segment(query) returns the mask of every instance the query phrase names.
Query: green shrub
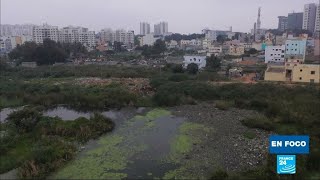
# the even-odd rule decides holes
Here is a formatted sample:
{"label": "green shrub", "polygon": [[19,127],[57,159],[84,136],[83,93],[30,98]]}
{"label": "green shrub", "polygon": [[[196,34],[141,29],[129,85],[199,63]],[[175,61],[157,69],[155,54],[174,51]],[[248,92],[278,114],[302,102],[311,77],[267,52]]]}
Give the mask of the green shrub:
{"label": "green shrub", "polygon": [[185,81],[189,79],[188,75],[184,74],[174,74],[170,76],[169,76],[168,80],[170,81],[177,82]]}
{"label": "green shrub", "polygon": [[184,71],[184,70],[181,64],[176,64],[172,65],[171,69],[172,67],[172,72],[175,73],[183,73]]}
{"label": "green shrub", "polygon": [[224,180],[228,179],[228,173],[227,172],[222,170],[219,170],[215,172],[210,178],[210,180]]}
{"label": "green shrub", "polygon": [[25,108],[19,111],[16,111],[10,114],[9,115],[7,119],[8,123],[12,124],[18,132],[23,133],[32,131],[34,126],[37,124],[41,117],[41,113],[34,109],[30,108]]}
{"label": "green shrub", "polygon": [[229,109],[229,108],[234,106],[234,102],[232,101],[218,100],[216,101],[215,102],[215,107],[221,110],[225,110]]}
{"label": "green shrub", "polygon": [[250,139],[254,139],[256,136],[257,135],[253,132],[248,130],[249,131],[244,132],[243,135],[244,137]]}
{"label": "green shrub", "polygon": [[265,116],[261,115],[256,115],[258,116],[253,116],[245,119],[241,121],[243,124],[251,128],[258,128],[262,129],[267,130],[269,131],[274,129],[274,125],[272,121]]}

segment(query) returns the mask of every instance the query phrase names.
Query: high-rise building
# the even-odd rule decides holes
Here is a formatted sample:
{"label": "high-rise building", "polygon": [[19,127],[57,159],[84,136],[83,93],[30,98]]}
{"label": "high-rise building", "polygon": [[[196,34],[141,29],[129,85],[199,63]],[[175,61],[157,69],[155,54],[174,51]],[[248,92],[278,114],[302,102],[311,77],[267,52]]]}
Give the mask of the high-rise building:
{"label": "high-rise building", "polygon": [[14,25],[5,24],[1,24],[0,27],[0,36],[23,36],[21,35],[31,36],[32,34],[34,25],[32,24]]}
{"label": "high-rise building", "polygon": [[89,31],[88,28],[78,27],[69,26],[62,28],[59,32],[59,37],[58,41],[66,43],[71,43],[78,42],[89,48],[91,48],[95,46],[95,32],[93,31]]}
{"label": "high-rise building", "polygon": [[168,33],[168,23],[166,22],[160,22],[159,24],[155,24],[154,27],[154,34],[157,35],[164,35]]}
{"label": "high-rise building", "polygon": [[108,28],[101,30],[100,33],[100,40],[105,42],[109,42],[113,43],[114,41],[113,37],[113,33],[112,29]]}
{"label": "high-rise building", "polygon": [[320,37],[320,2],[317,6],[316,16],[315,25],[314,36],[318,38]]}
{"label": "high-rise building", "polygon": [[279,30],[283,31],[287,29],[288,21],[288,17],[284,16],[278,16],[278,30]]}
{"label": "high-rise building", "polygon": [[58,42],[59,37],[59,33],[58,28],[57,26],[51,26],[47,24],[43,24],[42,26],[37,26],[33,27],[33,39],[36,43],[40,44],[44,42],[42,41],[45,39],[49,39]]}
{"label": "high-rise building", "polygon": [[314,31],[315,27],[316,11],[317,7],[315,3],[310,3],[312,4],[306,4],[304,5],[303,20],[303,29],[308,30],[312,32]]}
{"label": "high-rise building", "polygon": [[301,12],[297,13],[289,13],[288,16],[288,23],[287,28],[292,30],[295,29],[301,30],[302,29],[303,17],[303,13]]}
{"label": "high-rise building", "polygon": [[141,22],[140,25],[140,35],[143,35],[150,34],[150,24],[146,22]]}

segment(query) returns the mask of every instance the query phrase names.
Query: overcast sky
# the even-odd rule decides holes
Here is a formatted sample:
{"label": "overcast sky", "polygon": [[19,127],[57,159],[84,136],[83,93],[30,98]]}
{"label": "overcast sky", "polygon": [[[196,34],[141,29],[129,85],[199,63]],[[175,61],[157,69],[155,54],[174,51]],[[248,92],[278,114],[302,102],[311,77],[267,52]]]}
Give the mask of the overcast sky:
{"label": "overcast sky", "polygon": [[261,14],[262,28],[277,28],[277,16],[286,15],[290,12],[302,12],[304,4],[311,3],[316,3],[320,0],[1,0],[1,24],[22,24],[26,23],[39,24],[46,23],[59,26],[75,25],[87,27],[93,30],[98,31],[103,28],[113,28],[111,29],[122,28],[128,30],[133,29],[138,35],[139,31],[139,22],[146,21],[150,23],[153,31],[153,24],[167,20],[170,32],[187,33],[199,33],[202,29],[207,27],[213,29],[228,29],[231,25],[235,31],[249,32],[257,18],[258,7],[262,7]]}

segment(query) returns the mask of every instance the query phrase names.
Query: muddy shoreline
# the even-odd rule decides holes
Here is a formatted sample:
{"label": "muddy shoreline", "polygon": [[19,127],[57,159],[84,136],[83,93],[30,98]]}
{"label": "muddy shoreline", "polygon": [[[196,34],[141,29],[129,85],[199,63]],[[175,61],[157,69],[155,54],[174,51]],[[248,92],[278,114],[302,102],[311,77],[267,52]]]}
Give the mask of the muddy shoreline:
{"label": "muddy shoreline", "polygon": [[[203,124],[214,129],[213,131],[206,134],[204,139],[206,140],[200,145],[196,144],[193,146],[193,150],[187,158],[188,159],[200,159],[204,163],[202,164],[213,165],[213,171],[216,169],[222,169],[228,172],[237,172],[254,168],[264,163],[264,160],[267,154],[267,145],[269,132],[261,130],[248,128],[241,124],[241,120],[247,117],[258,114],[256,111],[232,108],[225,110],[218,110],[213,103],[203,103],[195,105],[184,105],[170,108],[173,114],[180,117],[185,117],[187,121],[189,121]],[[254,133],[255,137],[251,139],[244,136],[247,132]],[[205,165],[204,165],[202,169],[198,169],[198,171],[208,171],[210,167]],[[217,161],[215,165],[210,162],[214,160]]]}

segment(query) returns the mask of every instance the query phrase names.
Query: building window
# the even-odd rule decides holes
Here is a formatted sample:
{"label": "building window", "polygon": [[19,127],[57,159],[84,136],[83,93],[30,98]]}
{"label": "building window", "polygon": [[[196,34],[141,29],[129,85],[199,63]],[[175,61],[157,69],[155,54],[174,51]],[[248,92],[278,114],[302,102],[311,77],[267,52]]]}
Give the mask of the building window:
{"label": "building window", "polygon": [[310,83],[314,83],[314,79],[310,79]]}
{"label": "building window", "polygon": [[272,54],[269,56],[273,56],[273,54]]}
{"label": "building window", "polygon": [[302,77],[299,77],[299,80],[302,80]]}
{"label": "building window", "polygon": [[311,74],[315,74],[315,71],[311,71]]}
{"label": "building window", "polygon": [[302,69],[300,69],[300,72],[302,72]]}

